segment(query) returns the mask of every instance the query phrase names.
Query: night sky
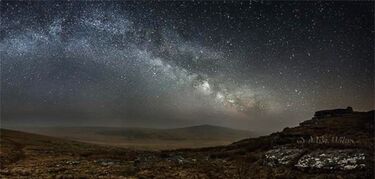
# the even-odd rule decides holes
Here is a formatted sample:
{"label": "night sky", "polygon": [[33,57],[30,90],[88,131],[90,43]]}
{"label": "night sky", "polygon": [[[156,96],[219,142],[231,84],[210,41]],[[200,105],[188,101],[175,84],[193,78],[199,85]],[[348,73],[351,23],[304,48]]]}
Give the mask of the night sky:
{"label": "night sky", "polygon": [[373,110],[374,94],[374,2],[164,2],[14,2],[0,1],[1,103],[1,123],[5,126],[129,126],[165,128],[203,124],[211,124],[260,131],[278,130],[311,118],[315,110],[352,106],[356,110]]}

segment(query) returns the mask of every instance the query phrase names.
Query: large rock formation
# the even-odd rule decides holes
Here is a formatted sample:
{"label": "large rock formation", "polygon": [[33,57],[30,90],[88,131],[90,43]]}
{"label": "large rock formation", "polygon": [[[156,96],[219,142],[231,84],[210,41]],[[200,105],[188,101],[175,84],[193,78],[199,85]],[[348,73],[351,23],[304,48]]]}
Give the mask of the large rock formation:
{"label": "large rock formation", "polygon": [[349,115],[353,113],[353,109],[352,107],[348,107],[345,109],[337,109],[327,110],[323,110],[315,112],[314,117],[317,118],[331,117],[338,116]]}

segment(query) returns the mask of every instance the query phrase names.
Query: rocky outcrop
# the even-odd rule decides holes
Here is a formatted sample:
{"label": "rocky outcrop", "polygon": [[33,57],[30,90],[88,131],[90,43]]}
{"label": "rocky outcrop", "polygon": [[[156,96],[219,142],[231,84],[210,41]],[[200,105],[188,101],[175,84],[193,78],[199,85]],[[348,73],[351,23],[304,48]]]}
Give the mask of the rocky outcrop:
{"label": "rocky outcrop", "polygon": [[365,168],[366,166],[365,159],[366,161],[366,154],[362,152],[355,150],[328,150],[324,151],[316,151],[305,155],[300,158],[295,166],[299,168],[321,169],[334,170],[349,170]]}
{"label": "rocky outcrop", "polygon": [[291,149],[280,147],[281,148],[274,149],[267,151],[264,155],[264,159],[263,163],[268,166],[272,167],[292,164],[291,165],[301,169],[313,169],[336,170],[348,170],[361,169],[366,167],[366,154],[361,151],[351,149],[341,150],[325,150],[309,152],[305,154],[303,149]]}
{"label": "rocky outcrop", "polygon": [[[298,126],[293,128],[287,128],[280,132],[272,134],[269,136],[251,140],[246,140],[237,143],[237,146],[244,147],[262,154],[260,165],[253,167],[259,173],[267,175],[265,178],[282,177],[280,178],[313,178],[319,176],[318,178],[373,178],[374,174],[374,132],[374,111],[364,112],[353,112],[349,108],[347,112],[339,110],[328,110],[324,112],[331,115],[320,118],[315,117],[302,123]],[[260,174],[254,173],[253,175],[260,176]]]}
{"label": "rocky outcrop", "polygon": [[351,114],[353,113],[353,109],[352,107],[348,107],[345,109],[337,109],[327,110],[323,110],[315,112],[314,117],[317,118],[332,117],[336,116],[340,116],[344,115]]}

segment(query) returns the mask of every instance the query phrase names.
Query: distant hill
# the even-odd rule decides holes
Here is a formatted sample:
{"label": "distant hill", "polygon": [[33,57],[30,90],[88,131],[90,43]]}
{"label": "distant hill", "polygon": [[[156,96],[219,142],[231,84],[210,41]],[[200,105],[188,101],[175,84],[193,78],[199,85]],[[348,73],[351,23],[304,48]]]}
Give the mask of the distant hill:
{"label": "distant hill", "polygon": [[201,125],[196,126],[168,129],[136,128],[96,127],[51,127],[29,128],[18,129],[20,130],[40,134],[74,140],[99,144],[119,146],[140,149],[165,149],[206,147],[210,146],[225,145],[246,138],[253,137],[251,132],[242,130],[238,130],[224,127],[209,125]]}
{"label": "distant hill", "polygon": [[185,140],[189,139],[214,140],[221,139],[235,140],[240,139],[247,138],[251,136],[251,132],[242,130],[238,130],[229,128],[210,125],[200,125],[198,126],[194,126],[181,128],[167,129],[158,129],[136,128],[127,128],[119,129],[103,130],[98,133],[105,135],[110,135],[123,136],[127,138],[142,139],[152,139],[175,140]]}

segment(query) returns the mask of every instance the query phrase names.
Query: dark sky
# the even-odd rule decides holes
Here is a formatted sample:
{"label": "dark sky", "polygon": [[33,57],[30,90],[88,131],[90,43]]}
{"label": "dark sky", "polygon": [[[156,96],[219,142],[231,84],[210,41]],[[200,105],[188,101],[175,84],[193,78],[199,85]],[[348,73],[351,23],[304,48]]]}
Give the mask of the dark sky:
{"label": "dark sky", "polygon": [[0,47],[1,57],[1,119],[3,125],[16,126],[41,126],[50,125],[171,127],[204,124],[213,124],[245,129],[271,131],[309,119],[315,110],[351,106],[356,110],[373,110],[374,94],[374,2],[129,2],[13,2],[1,1]]}

